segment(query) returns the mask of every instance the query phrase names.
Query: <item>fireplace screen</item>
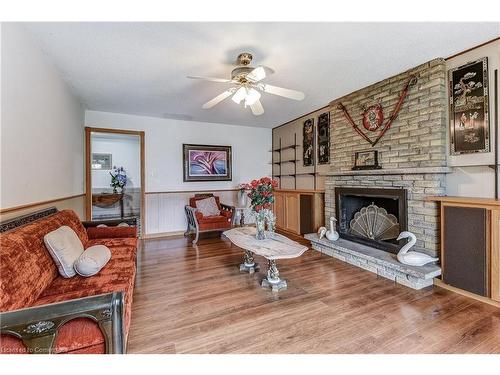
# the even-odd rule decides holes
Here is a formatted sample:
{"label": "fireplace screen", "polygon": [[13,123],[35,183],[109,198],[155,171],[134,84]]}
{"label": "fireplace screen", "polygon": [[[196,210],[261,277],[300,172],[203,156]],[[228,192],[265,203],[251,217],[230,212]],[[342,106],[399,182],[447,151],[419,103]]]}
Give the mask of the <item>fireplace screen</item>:
{"label": "fireplace screen", "polygon": [[398,220],[395,215],[389,214],[384,208],[378,207],[373,203],[368,206],[361,208],[361,210],[355,213],[354,218],[350,222],[350,230],[351,234],[374,240],[388,240],[397,238],[400,232],[400,228]]}
{"label": "fireplace screen", "polygon": [[407,193],[405,189],[381,188],[340,188],[335,188],[336,204],[336,211],[338,223],[338,231],[341,237],[356,242],[394,253],[399,251],[400,245],[397,239],[400,232],[407,230]]}

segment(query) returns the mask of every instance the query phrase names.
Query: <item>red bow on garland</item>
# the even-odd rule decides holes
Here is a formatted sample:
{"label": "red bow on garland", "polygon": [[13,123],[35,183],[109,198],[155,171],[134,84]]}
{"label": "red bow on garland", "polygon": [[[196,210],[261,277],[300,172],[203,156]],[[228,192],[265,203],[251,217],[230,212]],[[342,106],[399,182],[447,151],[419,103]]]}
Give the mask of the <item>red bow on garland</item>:
{"label": "red bow on garland", "polygon": [[417,76],[411,76],[405,86],[395,107],[392,114],[383,127],[379,127],[382,129],[379,135],[375,140],[371,140],[354,122],[347,110],[341,102],[338,104],[338,108],[342,111],[347,120],[358,134],[369,143],[370,143],[373,148],[390,128],[393,121],[396,119],[404,101],[408,93],[409,87],[415,85],[417,82]]}

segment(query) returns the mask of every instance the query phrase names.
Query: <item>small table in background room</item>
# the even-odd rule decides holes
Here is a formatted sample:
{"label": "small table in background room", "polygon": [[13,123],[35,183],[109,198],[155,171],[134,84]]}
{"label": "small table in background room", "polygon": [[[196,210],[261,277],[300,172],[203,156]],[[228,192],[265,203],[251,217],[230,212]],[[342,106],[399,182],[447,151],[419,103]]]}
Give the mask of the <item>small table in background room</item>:
{"label": "small table in background room", "polygon": [[262,280],[261,287],[269,287],[274,291],[278,291],[287,288],[287,281],[279,277],[279,272],[276,262],[277,259],[288,259],[298,257],[304,253],[308,248],[282,235],[271,232],[266,232],[267,236],[266,240],[259,240],[255,239],[256,227],[242,227],[234,228],[223,233],[233,244],[245,250],[244,263],[240,265],[240,271],[252,273],[259,270],[259,265],[254,262],[254,254],[262,256],[268,260],[268,266],[267,277]]}

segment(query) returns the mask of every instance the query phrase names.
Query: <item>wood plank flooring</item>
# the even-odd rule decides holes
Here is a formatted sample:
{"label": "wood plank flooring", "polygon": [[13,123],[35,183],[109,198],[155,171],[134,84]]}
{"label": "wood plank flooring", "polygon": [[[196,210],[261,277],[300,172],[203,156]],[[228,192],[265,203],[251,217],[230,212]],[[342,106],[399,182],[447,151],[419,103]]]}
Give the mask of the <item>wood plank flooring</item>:
{"label": "wood plank flooring", "polygon": [[277,294],[260,287],[259,282],[266,272],[266,259],[256,257],[262,268],[260,272],[252,275],[239,272],[243,251],[226,240],[215,237],[201,239],[195,248],[186,238],[177,238],[145,240],[139,254],[137,275],[127,353],[500,353],[500,309],[437,287],[415,291],[310,249],[301,258],[278,261],[280,273],[288,282],[288,289]]}

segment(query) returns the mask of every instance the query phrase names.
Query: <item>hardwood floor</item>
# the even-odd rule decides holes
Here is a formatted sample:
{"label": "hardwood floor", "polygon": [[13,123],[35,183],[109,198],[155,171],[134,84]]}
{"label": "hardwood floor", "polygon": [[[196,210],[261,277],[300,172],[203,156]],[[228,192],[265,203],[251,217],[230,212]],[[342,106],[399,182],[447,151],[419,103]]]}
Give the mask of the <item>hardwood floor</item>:
{"label": "hardwood floor", "polygon": [[201,239],[195,249],[187,239],[179,238],[145,240],[139,255],[137,276],[128,346],[128,353],[500,353],[500,309],[437,287],[415,291],[310,249],[301,258],[278,261],[280,273],[288,282],[288,289],[277,294],[260,287],[259,282],[266,270],[265,258],[256,257],[263,270],[253,275],[238,272],[244,251],[217,237]]}

